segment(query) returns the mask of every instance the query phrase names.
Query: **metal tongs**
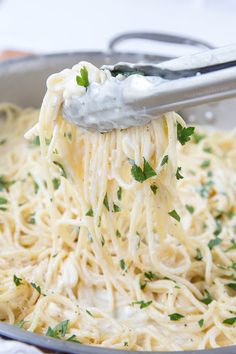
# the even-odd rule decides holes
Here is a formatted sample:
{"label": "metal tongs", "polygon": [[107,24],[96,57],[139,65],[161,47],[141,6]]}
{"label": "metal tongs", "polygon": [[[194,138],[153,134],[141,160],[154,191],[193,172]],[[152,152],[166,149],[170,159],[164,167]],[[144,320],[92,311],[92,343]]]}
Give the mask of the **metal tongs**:
{"label": "metal tongs", "polygon": [[[112,77],[121,74],[128,76],[138,74],[146,76],[155,81],[154,77],[158,79],[157,84],[147,93],[142,96],[141,94],[125,102],[127,109],[127,127],[131,125],[128,115],[130,111],[134,112],[138,115],[147,115],[152,118],[157,117],[166,112],[179,110],[184,108],[231,97],[236,96],[236,44],[202,52],[197,54],[185,56],[163,62],[159,64],[141,64],[119,63],[113,66],[103,66],[102,69],[107,69],[111,71]],[[78,98],[78,100],[72,100],[63,111],[64,118],[80,126],[85,127],[76,116],[81,114],[84,120],[90,116],[103,115],[102,102],[97,102],[95,112],[93,107],[91,111],[88,106],[84,111],[85,101]],[[106,118],[110,113],[111,117],[119,107],[111,101],[109,105],[106,105]],[[86,128],[95,130],[99,130],[99,126],[96,126],[95,119],[91,119],[91,127],[88,118]],[[113,126],[108,124],[105,130],[111,130]],[[101,85],[99,90],[103,90],[103,85]]]}

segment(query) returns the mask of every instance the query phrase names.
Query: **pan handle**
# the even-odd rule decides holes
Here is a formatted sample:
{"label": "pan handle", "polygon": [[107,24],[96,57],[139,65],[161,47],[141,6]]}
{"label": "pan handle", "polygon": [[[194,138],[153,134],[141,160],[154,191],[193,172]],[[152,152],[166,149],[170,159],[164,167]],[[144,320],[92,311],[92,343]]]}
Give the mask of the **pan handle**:
{"label": "pan handle", "polygon": [[181,45],[185,45],[202,48],[203,49],[213,49],[214,47],[210,44],[207,42],[196,39],[180,36],[169,34],[161,33],[155,32],[157,33],[149,32],[127,32],[129,33],[124,33],[116,36],[109,41],[108,47],[111,52],[116,52],[116,46],[120,43],[124,41],[135,39],[141,39],[159,42],[169,43],[174,44]]}

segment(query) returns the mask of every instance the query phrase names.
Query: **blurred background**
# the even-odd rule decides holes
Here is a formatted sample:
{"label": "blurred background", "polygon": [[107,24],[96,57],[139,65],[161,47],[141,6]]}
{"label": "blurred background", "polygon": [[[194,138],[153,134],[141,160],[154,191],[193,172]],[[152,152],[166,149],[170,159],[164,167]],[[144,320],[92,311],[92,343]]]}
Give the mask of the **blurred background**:
{"label": "blurred background", "polygon": [[[37,53],[48,53],[65,51],[88,50],[106,50],[109,40],[118,34],[133,31],[143,31],[167,33],[195,38],[209,43],[215,46],[225,45],[236,41],[236,0],[0,0],[0,52],[11,49]],[[183,54],[187,49],[171,46],[159,45],[138,40],[121,43],[117,49],[129,51],[141,51],[177,55]]]}

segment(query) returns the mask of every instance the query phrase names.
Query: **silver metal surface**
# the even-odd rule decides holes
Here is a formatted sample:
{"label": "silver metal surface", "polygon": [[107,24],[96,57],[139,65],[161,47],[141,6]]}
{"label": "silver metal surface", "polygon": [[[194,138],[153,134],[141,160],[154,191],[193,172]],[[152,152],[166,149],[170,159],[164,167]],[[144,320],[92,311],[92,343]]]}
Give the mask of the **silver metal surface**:
{"label": "silver metal surface", "polygon": [[[149,90],[142,95],[134,96],[128,101],[124,93],[126,90],[126,79],[123,81],[113,79],[112,84],[116,95],[123,98],[117,101],[112,94],[108,98],[106,84],[102,85],[96,88],[96,108],[90,103],[94,96],[92,94],[92,87],[88,89],[84,95],[70,99],[66,106],[62,111],[63,117],[70,122],[87,129],[107,131],[114,129],[113,120],[109,121],[106,116],[113,117],[116,122],[127,122],[120,127],[127,128],[134,124],[137,124],[137,119],[133,119],[132,116],[140,117],[141,124],[146,124],[147,120],[141,117],[161,117],[161,114],[171,111],[176,111],[200,104],[217,101],[221,99],[231,98],[236,96],[236,45],[232,45],[225,47],[209,50],[196,54],[186,56],[156,64],[147,65],[143,64],[119,63],[115,65],[104,65],[101,69],[107,69],[116,75],[119,73],[129,75],[135,73],[140,73],[150,77],[149,82],[152,78],[152,85]],[[105,117],[103,123],[95,124],[96,118]],[[126,109],[119,109],[124,106]],[[106,104],[103,103],[105,98]]]}
{"label": "silver metal surface", "polygon": [[[91,62],[98,66],[105,64],[113,64],[119,61],[138,62],[159,62],[168,59],[159,56],[151,55],[112,53],[109,54],[100,52],[79,52],[77,53],[70,53],[51,55],[38,56],[18,59],[13,59],[0,63],[0,102],[10,101],[25,107],[29,106],[40,107],[44,93],[46,89],[45,85],[46,79],[49,75],[66,67],[70,67],[83,59]],[[76,343],[65,342],[44,336],[28,332],[11,325],[0,322],[0,335],[6,338],[11,338],[17,340],[59,353],[82,354],[127,354],[128,351],[108,349],[92,346],[80,345]],[[210,105],[204,105],[189,109],[182,112],[184,116],[192,122],[202,124],[211,124],[217,127],[222,128],[229,129],[236,126],[236,99],[232,99],[214,103]],[[217,349],[207,350],[177,352],[180,354],[236,354],[236,346],[231,346]],[[158,354],[176,354],[176,352],[155,352]],[[139,352],[131,351],[130,354],[138,354]],[[149,352],[142,352],[144,354]]]}

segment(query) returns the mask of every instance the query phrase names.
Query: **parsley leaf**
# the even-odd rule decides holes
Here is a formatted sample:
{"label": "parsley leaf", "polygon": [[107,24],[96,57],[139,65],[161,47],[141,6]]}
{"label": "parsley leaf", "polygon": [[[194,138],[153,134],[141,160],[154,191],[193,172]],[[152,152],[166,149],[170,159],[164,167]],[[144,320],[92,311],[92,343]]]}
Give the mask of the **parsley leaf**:
{"label": "parsley leaf", "polygon": [[60,180],[58,178],[54,178],[52,179],[52,183],[55,191],[56,190],[59,188],[60,184]]}
{"label": "parsley leaf", "polygon": [[121,259],[119,262],[120,268],[124,271],[126,269],[126,265],[124,259]]}
{"label": "parsley leaf", "polygon": [[88,216],[93,217],[94,215],[93,210],[91,207],[86,213],[85,215]]}
{"label": "parsley leaf", "polygon": [[199,133],[194,132],[192,136],[194,142],[197,144],[203,139],[205,138],[205,135],[197,134]]}
{"label": "parsley leaf", "polygon": [[76,77],[76,81],[79,86],[82,86],[86,88],[89,86],[88,76],[88,72],[85,66],[83,66],[80,70],[80,75],[77,75]]}
{"label": "parsley leaf", "polygon": [[161,162],[161,166],[162,166],[168,163],[168,155],[165,155],[162,160]]}
{"label": "parsley leaf", "polygon": [[41,290],[40,286],[35,283],[32,282],[30,283],[33,288],[41,295]]}
{"label": "parsley leaf", "polygon": [[149,279],[150,280],[156,280],[157,279],[157,275],[151,271],[146,272],[144,274],[145,278]]}
{"label": "parsley leaf", "polygon": [[0,197],[0,205],[3,205],[8,203],[7,199],[3,197]]}
{"label": "parsley leaf", "polygon": [[103,202],[103,204],[107,209],[109,212],[109,207],[107,194],[106,192]]}
{"label": "parsley leaf", "polygon": [[27,321],[21,320],[17,322],[16,321],[15,326],[19,328],[23,328],[24,324],[28,322]]}
{"label": "parsley leaf", "polygon": [[195,209],[195,208],[191,205],[186,204],[185,206],[187,210],[190,214],[193,214]]}
{"label": "parsley leaf", "polygon": [[168,315],[171,321],[177,321],[181,319],[182,318],[184,318],[184,316],[178,313],[174,313],[169,315]]}
{"label": "parsley leaf", "polygon": [[181,219],[179,215],[174,208],[173,210],[168,213],[170,216],[179,222],[180,222],[180,218]]}
{"label": "parsley leaf", "polygon": [[67,178],[67,175],[64,168],[62,164],[56,161],[53,161],[53,163],[59,167],[61,171],[61,175],[65,178]]}
{"label": "parsley leaf", "polygon": [[75,339],[77,338],[76,335],[72,334],[74,335],[72,335],[65,341],[75,342],[81,344],[82,344],[79,340]]}
{"label": "parsley leaf", "polygon": [[202,319],[198,321],[198,324],[200,328],[202,328],[204,323],[204,320]]}
{"label": "parsley leaf", "polygon": [[151,189],[154,194],[155,196],[158,188],[158,186],[154,184],[153,184],[151,185],[150,186]]}
{"label": "parsley leaf", "polygon": [[5,144],[7,140],[6,139],[2,139],[1,141],[0,139],[0,145],[4,145]]}
{"label": "parsley leaf", "polygon": [[236,291],[236,283],[229,283],[225,285],[227,286],[231,289],[235,291]]}
{"label": "parsley leaf", "polygon": [[113,204],[113,212],[116,212],[114,213],[119,212],[121,211],[121,210],[119,206],[114,203]]}
{"label": "parsley leaf", "polygon": [[142,183],[146,180],[154,176],[156,176],[156,172],[155,171],[150,165],[144,157],[143,160],[144,158],[143,170],[138,166],[135,164],[134,160],[129,159],[128,161],[132,166],[131,170],[131,174],[135,180],[141,183]]}
{"label": "parsley leaf", "polygon": [[8,190],[8,189],[11,185],[15,183],[15,181],[7,181],[4,176],[0,176],[0,191],[5,190],[3,189],[7,190]]}
{"label": "parsley leaf", "polygon": [[189,141],[191,136],[194,132],[195,128],[193,127],[181,127],[183,126],[179,123],[177,123],[177,137],[179,142],[183,145],[185,145],[185,143]]}
{"label": "parsley leaf", "polygon": [[215,238],[209,241],[208,244],[209,249],[212,250],[215,246],[219,245],[222,241],[219,237],[215,237]]}
{"label": "parsley leaf", "polygon": [[89,316],[94,317],[90,311],[86,309],[86,312]]}
{"label": "parsley leaf", "polygon": [[13,280],[16,286],[17,287],[21,285],[23,281],[22,282],[22,278],[17,277],[14,273]]}
{"label": "parsley leaf", "polygon": [[209,305],[213,300],[212,296],[211,295],[207,289],[204,290],[204,294],[205,296],[201,299],[200,300],[201,302],[207,305]]}
{"label": "parsley leaf", "polygon": [[30,214],[29,214],[27,222],[30,224],[34,225],[35,223],[36,225],[35,214],[36,213],[32,213]]}
{"label": "parsley leaf", "polygon": [[46,337],[47,336],[55,338],[60,339],[60,337],[64,337],[67,331],[67,327],[68,327],[69,320],[66,320],[61,322],[53,328],[49,327],[48,328],[46,333]]}
{"label": "parsley leaf", "polygon": [[236,243],[234,239],[231,239],[230,241],[232,245],[225,250],[225,252],[229,252],[228,251],[236,249]]}
{"label": "parsley leaf", "polygon": [[198,248],[196,249],[197,253],[195,257],[195,260],[200,261],[204,258],[203,257],[200,249]]}
{"label": "parsley leaf", "polygon": [[122,189],[120,186],[117,192],[117,197],[119,201],[121,200],[122,196]]}
{"label": "parsley leaf", "polygon": [[205,160],[201,163],[200,167],[202,168],[206,168],[210,166],[211,161],[209,160]]}
{"label": "parsley leaf", "polygon": [[177,180],[185,178],[181,175],[181,173],[180,172],[182,168],[180,167],[178,167],[176,173],[176,178]]}
{"label": "parsley leaf", "polygon": [[117,238],[121,238],[121,234],[119,230],[117,228],[116,232],[116,236]]}
{"label": "parsley leaf", "polygon": [[232,318],[228,318],[223,321],[223,325],[224,324],[232,325],[236,323],[236,317],[230,317]]}
{"label": "parsley leaf", "polygon": [[133,302],[133,304],[137,304],[140,305],[140,309],[142,309],[148,307],[152,302],[152,300],[146,302],[142,300],[140,301]]}

